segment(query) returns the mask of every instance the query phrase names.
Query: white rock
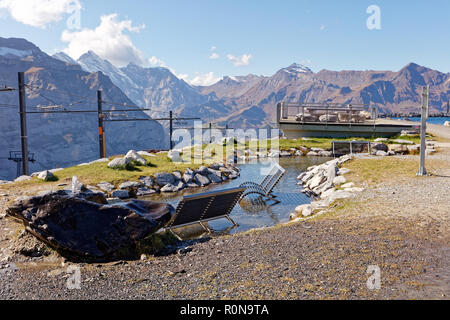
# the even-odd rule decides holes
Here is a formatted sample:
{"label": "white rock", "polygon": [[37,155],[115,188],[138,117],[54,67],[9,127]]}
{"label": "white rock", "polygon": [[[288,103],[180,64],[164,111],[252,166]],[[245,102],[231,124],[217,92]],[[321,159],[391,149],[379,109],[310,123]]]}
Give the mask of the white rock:
{"label": "white rock", "polygon": [[345,188],[344,191],[354,193],[359,193],[365,191],[363,190],[365,189],[356,187],[352,187],[350,188]]}
{"label": "white rock", "polygon": [[145,151],[138,151],[137,153],[142,156],[155,157],[156,157],[156,155]]}
{"label": "white rock", "polygon": [[450,127],[450,121],[446,121],[444,124],[444,126],[449,127]]}
{"label": "white rock", "polygon": [[126,154],[125,159],[129,159],[130,163],[132,161],[134,161],[144,166],[147,165],[147,160],[146,160],[140,155],[135,151],[133,150],[131,150]]}
{"label": "white rock", "polygon": [[317,152],[311,151],[309,152],[308,152],[306,156],[310,157],[319,156],[319,154]]}
{"label": "white rock", "polygon": [[343,189],[350,188],[356,187],[354,186],[356,185],[352,182],[344,184],[341,186]]}
{"label": "white rock", "polygon": [[[107,158],[103,158],[101,159],[100,159],[90,162],[90,164],[100,163],[104,163],[109,162],[109,159]],[[55,171],[51,170],[52,173],[55,173],[53,172]],[[61,169],[55,169],[58,170],[63,170]]]}
{"label": "white rock", "polygon": [[327,198],[327,200],[331,202],[331,203],[337,200],[344,199],[346,199],[354,197],[354,194],[350,192],[343,190],[337,190],[330,194]]}
{"label": "white rock", "polygon": [[387,138],[378,138],[374,140],[374,142],[378,142],[379,143],[384,142],[388,142],[389,139]]}
{"label": "white rock", "polygon": [[347,181],[345,177],[343,176],[339,176],[337,177],[333,180],[333,184],[336,185],[341,185],[346,183]]}
{"label": "white rock", "polygon": [[393,140],[394,143],[401,144],[411,145],[415,144],[414,142],[407,140],[399,139],[395,139],[397,140]]}
{"label": "white rock", "polygon": [[299,205],[295,210],[298,218],[301,215],[305,217],[309,216],[313,213],[313,209],[311,205],[309,204]]}
{"label": "white rock", "polygon": [[272,158],[276,158],[280,156],[280,152],[278,151],[273,151],[269,153],[268,157]]}
{"label": "white rock", "polygon": [[171,150],[168,152],[168,156],[172,161],[173,162],[182,162],[181,154],[180,151],[176,150]]}
{"label": "white rock", "polygon": [[116,158],[114,159],[108,163],[108,167],[112,169],[121,168],[123,168],[130,163],[130,159],[122,158]]}
{"label": "white rock", "polygon": [[18,182],[27,181],[33,179],[31,178],[33,177],[24,175],[22,176],[21,176],[14,180],[14,182]]}
{"label": "white rock", "polygon": [[318,200],[320,201],[315,201],[311,203],[311,204],[313,211],[318,210],[322,210],[328,208],[330,204],[330,202],[326,200]]}
{"label": "white rock", "polygon": [[322,174],[318,174],[308,182],[307,187],[312,190],[316,188],[326,180],[326,177]]}
{"label": "white rock", "polygon": [[73,176],[72,179],[71,188],[71,192],[74,193],[80,193],[82,191],[83,187],[83,185],[79,180],[77,176]]}
{"label": "white rock", "polygon": [[336,190],[335,188],[332,188],[326,191],[321,194],[321,199],[325,199],[331,196]]}
{"label": "white rock", "polygon": [[47,170],[48,171],[44,171],[40,173],[37,177],[38,177],[38,179],[45,181],[50,181],[53,177],[54,179],[54,175],[51,172]]}

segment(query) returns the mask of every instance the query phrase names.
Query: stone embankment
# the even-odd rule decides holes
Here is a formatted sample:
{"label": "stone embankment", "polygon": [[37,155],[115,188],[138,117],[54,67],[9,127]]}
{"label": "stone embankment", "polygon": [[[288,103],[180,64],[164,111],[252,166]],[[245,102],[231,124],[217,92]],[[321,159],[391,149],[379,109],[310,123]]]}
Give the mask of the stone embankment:
{"label": "stone embankment", "polygon": [[357,193],[362,192],[364,189],[356,187],[353,182],[348,183],[344,175],[350,172],[349,170],[341,167],[342,164],[352,159],[351,155],[347,155],[327,162],[321,165],[315,166],[309,168],[297,178],[300,182],[297,184],[305,186],[302,192],[310,196],[315,200],[310,204],[302,205],[296,208],[296,212],[291,214],[291,221],[303,217],[308,217],[319,211],[326,209],[335,201],[341,199],[353,198]]}
{"label": "stone embankment", "polygon": [[240,170],[236,167],[220,163],[211,165],[209,167],[203,166],[195,170],[188,168],[184,172],[176,171],[171,173],[167,172],[163,172],[157,173],[153,176],[144,176],[139,178],[138,181],[129,181],[122,183],[117,187],[111,183],[107,182],[102,182],[95,186],[88,186],[89,189],[98,189],[102,192],[106,193],[109,197],[114,198],[124,199],[132,197],[146,196],[161,192],[162,193],[171,193],[180,191],[187,188],[197,188],[220,183],[240,177]]}

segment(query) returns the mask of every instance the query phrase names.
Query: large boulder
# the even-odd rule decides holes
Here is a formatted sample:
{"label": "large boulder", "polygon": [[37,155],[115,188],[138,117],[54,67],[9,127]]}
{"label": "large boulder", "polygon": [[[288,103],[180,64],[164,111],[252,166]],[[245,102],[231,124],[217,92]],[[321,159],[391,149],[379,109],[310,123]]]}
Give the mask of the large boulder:
{"label": "large boulder", "polygon": [[211,183],[209,179],[206,177],[198,173],[194,176],[194,182],[198,185],[203,187],[209,185]]}
{"label": "large boulder", "polygon": [[387,153],[389,151],[389,147],[386,144],[382,143],[376,143],[372,145],[371,146],[372,150],[377,151],[383,151]]}
{"label": "large boulder", "polygon": [[148,161],[135,151],[134,150],[130,150],[126,155],[124,159],[128,159],[130,162],[134,162],[140,165],[145,166],[146,166]]}
{"label": "large boulder", "polygon": [[156,183],[161,187],[163,187],[167,185],[168,184],[175,184],[176,180],[174,176],[172,174],[168,173],[157,173],[155,176]]}
{"label": "large boulder", "polygon": [[109,193],[113,191],[115,187],[114,185],[108,182],[99,182],[101,183],[97,184],[97,187],[103,191],[107,192]]}
{"label": "large boulder", "polygon": [[154,186],[154,182],[152,178],[148,176],[143,176],[145,177],[140,177],[139,180],[143,185],[150,188]]}
{"label": "large boulder", "polygon": [[107,167],[113,169],[118,170],[125,170],[129,164],[130,163],[130,159],[128,158],[116,158],[114,159],[108,163]]}
{"label": "large boulder", "polygon": [[168,153],[168,158],[173,162],[182,162],[181,152],[178,150],[170,150]]}
{"label": "large boulder", "polygon": [[109,261],[136,257],[142,240],[151,235],[167,224],[171,218],[174,209],[171,205],[135,200],[121,205],[105,206],[59,192],[43,196],[18,199],[12,206],[7,209],[7,214],[23,221],[28,231],[67,258],[85,261]]}
{"label": "large boulder", "polygon": [[52,172],[51,172],[47,170],[46,171],[40,172],[37,177],[39,179],[45,181],[50,181],[54,179],[55,179],[55,177]]}
{"label": "large boulder", "polygon": [[398,144],[393,144],[389,145],[389,151],[392,151],[398,154],[408,154],[409,152],[408,147],[406,145]]}
{"label": "large boulder", "polygon": [[191,183],[192,182],[194,178],[194,174],[196,174],[189,168],[187,169],[186,169],[183,175],[183,181],[187,184]]}

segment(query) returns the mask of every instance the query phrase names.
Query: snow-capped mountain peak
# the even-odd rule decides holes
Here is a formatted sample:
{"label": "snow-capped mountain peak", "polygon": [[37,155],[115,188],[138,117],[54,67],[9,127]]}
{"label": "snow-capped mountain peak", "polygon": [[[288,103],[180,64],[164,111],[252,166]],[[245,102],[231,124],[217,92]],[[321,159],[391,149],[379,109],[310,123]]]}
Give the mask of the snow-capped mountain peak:
{"label": "snow-capped mountain peak", "polygon": [[282,70],[288,73],[294,74],[305,73],[313,73],[313,72],[310,68],[300,64],[294,63],[293,64]]}
{"label": "snow-capped mountain peak", "polygon": [[68,55],[66,53],[62,52],[58,52],[54,54],[53,53],[52,57],[66,63],[74,65],[78,65],[78,63]]}
{"label": "snow-capped mountain peak", "polygon": [[101,72],[109,77],[110,77],[111,81],[120,88],[131,87],[135,87],[135,85],[131,79],[122,71],[107,60],[101,58],[94,51],[89,51],[84,54],[78,59],[77,63],[81,66],[83,70],[91,73],[94,72]]}

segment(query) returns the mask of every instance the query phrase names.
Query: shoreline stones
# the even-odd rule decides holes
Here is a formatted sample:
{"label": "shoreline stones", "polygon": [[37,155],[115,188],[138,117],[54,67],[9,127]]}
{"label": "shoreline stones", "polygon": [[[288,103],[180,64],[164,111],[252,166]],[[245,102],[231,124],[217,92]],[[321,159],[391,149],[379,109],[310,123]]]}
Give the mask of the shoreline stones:
{"label": "shoreline stones", "polygon": [[235,179],[240,176],[240,172],[239,168],[221,163],[215,163],[208,167],[203,166],[196,170],[188,168],[183,173],[179,171],[157,173],[153,176],[142,176],[136,181],[126,181],[117,186],[109,182],[104,181],[94,186],[87,188],[89,189],[101,191],[109,198],[108,202],[113,203],[131,198],[138,197],[147,196],[158,193],[172,193],[181,191],[187,188],[195,188],[204,187],[209,185],[222,183],[228,180]]}
{"label": "shoreline stones", "polygon": [[354,197],[356,193],[364,191],[364,189],[355,187],[354,183],[347,183],[347,180],[344,175],[349,173],[351,170],[339,167],[346,162],[351,160],[353,156],[348,155],[329,161],[321,165],[311,167],[298,176],[299,184],[304,186],[302,193],[310,195],[316,200],[309,204],[300,205],[296,208],[295,213],[291,214],[290,219],[293,220],[303,217],[308,217],[314,214],[315,210],[322,210],[328,208],[331,204],[337,200],[350,198]]}

